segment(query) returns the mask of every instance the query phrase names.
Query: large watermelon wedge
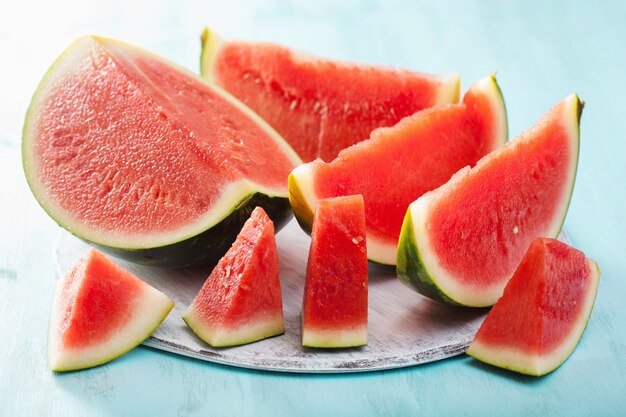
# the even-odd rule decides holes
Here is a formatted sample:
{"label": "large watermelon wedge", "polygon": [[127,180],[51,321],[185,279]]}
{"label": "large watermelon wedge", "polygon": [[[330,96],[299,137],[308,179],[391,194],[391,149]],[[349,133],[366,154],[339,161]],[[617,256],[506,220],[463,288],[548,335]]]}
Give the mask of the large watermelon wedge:
{"label": "large watermelon wedge", "polygon": [[85,37],[78,40],[62,54],[47,72],[35,93],[28,111],[23,132],[23,160],[25,173],[34,195],[45,210],[61,225],[76,235],[118,256],[137,262],[167,266],[182,266],[203,263],[214,263],[225,253],[255,205],[264,207],[279,229],[290,216],[287,194],[287,176],[300,159],[276,132],[244,105],[227,93],[183,69],[139,48],[117,41],[96,37]]}
{"label": "large watermelon wedge", "polygon": [[196,335],[210,345],[216,347],[233,346],[252,342],[284,333],[284,319],[282,305],[282,296],[279,279],[278,258],[272,222],[262,208],[257,207],[244,225],[233,245],[215,267],[198,294],[183,316],[184,320]]}
{"label": "large watermelon wedge", "polygon": [[51,312],[48,336],[48,364],[52,371],[67,371],[88,368],[108,362],[129,351],[147,339],[165,318],[175,304],[165,295],[114,263],[99,251],[92,249],[85,258],[79,261],[66,276],[58,281]]}
{"label": "large watermelon wedge", "polygon": [[579,143],[579,123],[583,106],[576,95],[572,94],[557,104],[533,127],[505,146],[484,157],[472,168],[467,167],[458,172],[444,185],[422,196],[410,205],[403,223],[397,255],[397,269],[399,277],[412,288],[424,295],[451,303],[477,307],[493,305],[501,295],[505,286],[532,240],[538,237],[556,237],[560,232],[569,204],[573,189],[577,166]]}
{"label": "large watermelon wedge", "polygon": [[530,375],[540,376],[551,372],[563,363],[574,350],[586,327],[596,298],[600,276],[598,265],[578,250],[554,239],[536,239],[531,245],[514,274],[505,287],[503,295],[492,309],[478,331],[467,352],[471,356],[486,363]]}
{"label": "large watermelon wedge", "polygon": [[367,138],[375,128],[394,125],[403,118],[425,108],[439,104],[457,102],[459,98],[459,75],[434,76],[410,71],[362,65],[326,60],[295,52],[284,47],[272,44],[237,41],[223,41],[212,31],[205,29],[202,38],[201,70],[204,77],[229,91],[271,124],[293,147],[306,163],[320,156],[326,162],[336,157],[340,150]]}
{"label": "large watermelon wedge", "polygon": [[342,150],[336,159],[329,163],[317,160],[294,169],[289,178],[289,198],[296,217],[304,230],[310,231],[314,212],[318,199],[361,193],[365,201],[369,259],[384,264],[394,265],[396,261],[396,251],[403,218],[410,203],[424,193],[444,184],[457,171],[467,165],[473,165],[483,156],[505,143],[507,138],[507,122],[504,101],[494,76],[489,76],[474,83],[465,95],[461,103],[438,106],[424,110],[405,118],[393,127],[376,129],[369,139]]}

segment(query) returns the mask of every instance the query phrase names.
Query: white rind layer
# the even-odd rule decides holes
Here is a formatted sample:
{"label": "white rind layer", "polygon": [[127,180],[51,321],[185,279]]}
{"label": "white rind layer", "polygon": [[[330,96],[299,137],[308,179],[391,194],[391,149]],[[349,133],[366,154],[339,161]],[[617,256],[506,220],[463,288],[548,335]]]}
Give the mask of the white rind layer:
{"label": "white rind layer", "polygon": [[213,347],[223,347],[240,345],[249,343],[270,337],[279,335],[284,333],[284,318],[282,314],[277,314],[272,317],[256,318],[258,317],[251,317],[249,322],[244,325],[237,326],[236,328],[226,328],[217,323],[211,325],[202,321],[192,304],[183,315],[183,319],[194,333],[201,339]]}
{"label": "white rind layer", "polygon": [[453,104],[459,102],[460,92],[460,74],[447,74],[438,76],[441,81],[441,84],[439,88],[433,105],[449,104]]}
{"label": "white rind layer", "polygon": [[335,330],[331,329],[314,329],[308,328],[303,322],[302,335],[302,345],[306,347],[329,348],[339,348],[363,346],[367,345],[368,341],[367,336],[367,324],[350,329],[339,329]]}
{"label": "white rind layer", "polygon": [[[498,158],[507,158],[516,151],[517,144],[531,138],[521,137],[500,148],[497,152],[486,155],[475,168],[466,167],[457,172],[447,183],[437,189],[425,194],[412,203],[409,208],[416,246],[422,263],[432,280],[432,284],[437,286],[447,297],[460,304],[472,307],[485,307],[493,305],[502,294],[506,281],[497,282],[490,286],[475,286],[463,285],[458,278],[439,263],[439,258],[432,245],[428,228],[428,220],[431,214],[431,208],[439,199],[452,193],[461,186],[465,177],[477,172],[491,160]],[[552,222],[543,236],[556,238],[560,232],[572,193],[577,168],[579,139],[578,116],[578,97],[574,93],[565,99],[565,104],[561,120],[566,126],[571,143],[571,151],[567,184]]]}
{"label": "white rind layer", "polygon": [[467,354],[481,361],[495,366],[529,375],[540,376],[551,372],[557,368],[571,355],[582,336],[590,317],[598,290],[600,275],[598,266],[592,259],[587,259],[587,264],[591,272],[591,284],[582,308],[571,331],[563,342],[554,350],[540,354],[529,354],[512,346],[492,345],[484,343],[477,339],[473,340],[467,350]]}
{"label": "white rind layer", "polygon": [[[47,192],[38,175],[37,158],[33,155],[35,138],[29,133],[36,122],[35,118],[49,92],[63,77],[66,72],[73,69],[95,43],[100,47],[120,48],[151,57],[192,76],[197,80],[201,80],[197,75],[180,66],[141,48],[128,45],[120,41],[95,37],[83,37],[67,48],[49,69],[37,89],[27,112],[23,133],[22,154],[25,174],[36,198],[49,215],[70,232],[97,244],[114,248],[135,249],[144,249],[168,245],[183,241],[215,226],[224,219],[243,201],[253,194],[261,193],[271,197],[287,198],[288,192],[286,188],[270,188],[246,179],[226,184],[213,207],[206,213],[188,224],[172,231],[125,234],[121,231],[103,231],[89,227],[87,223],[70,215],[68,211],[61,207]],[[296,166],[302,163],[301,159],[280,135],[259,116],[229,93],[217,86],[203,81],[214,93],[235,107],[252,120],[279,146],[290,161]]]}
{"label": "white rind layer", "polygon": [[65,285],[65,278],[61,278],[57,282],[49,323],[48,336],[48,364],[50,369],[57,372],[77,370],[95,366],[108,362],[122,355],[142,343],[162,322],[174,306],[174,302],[164,294],[151,286],[144,283],[144,291],[137,300],[132,316],[127,318],[127,324],[113,332],[109,338],[88,347],[71,349],[64,347],[62,338],[63,314],[66,309],[64,302],[63,292]]}

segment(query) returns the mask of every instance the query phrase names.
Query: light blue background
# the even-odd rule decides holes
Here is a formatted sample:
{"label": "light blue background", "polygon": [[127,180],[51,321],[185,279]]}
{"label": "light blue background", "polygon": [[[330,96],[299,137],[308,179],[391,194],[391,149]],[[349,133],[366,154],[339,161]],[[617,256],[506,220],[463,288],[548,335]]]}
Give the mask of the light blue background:
{"label": "light blue background", "polygon": [[[50,2],[4,2],[0,7],[0,177],[4,191],[0,206],[0,416],[191,415],[300,415],[409,416],[420,415],[626,415],[626,280],[623,274],[626,243],[625,131],[626,3],[582,1],[502,1],[461,2],[388,1],[247,2],[85,1],[66,0]],[[111,36],[135,43],[197,70],[199,57],[199,32],[208,23],[225,37],[273,41],[328,57],[395,66],[429,72],[461,72],[463,91],[476,79],[496,71],[507,105],[511,138],[532,125],[550,106],[574,90],[587,102],[581,124],[581,153],[576,187],[565,226],[574,244],[598,261],[603,272],[594,313],[582,341],[570,359],[556,372],[540,379],[525,377],[487,367],[465,356],[413,368],[383,372],[339,376],[278,374],[240,370],[184,358],[141,347],[104,367],[57,376],[48,371],[45,358],[46,329],[54,282],[52,249],[59,229],[34,202],[22,176],[19,150],[21,123],[30,97],[47,66],[75,38],[86,33]]]}

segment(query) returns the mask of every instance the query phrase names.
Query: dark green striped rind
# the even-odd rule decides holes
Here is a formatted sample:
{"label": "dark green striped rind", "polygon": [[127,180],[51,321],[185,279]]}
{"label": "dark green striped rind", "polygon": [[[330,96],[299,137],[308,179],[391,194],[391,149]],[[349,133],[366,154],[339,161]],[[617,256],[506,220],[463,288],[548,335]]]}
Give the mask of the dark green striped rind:
{"label": "dark green striped rind", "polygon": [[259,206],[263,208],[273,222],[276,233],[291,220],[292,213],[288,198],[284,197],[271,197],[261,193],[256,193],[248,196],[240,202],[228,216],[215,225],[190,238],[164,246],[142,249],[128,249],[116,247],[105,246],[90,242],[80,236],[76,236],[116,257],[139,264],[171,268],[206,265],[214,266],[227,251],[235,240],[243,225],[255,207]]}
{"label": "dark green striped rind", "polygon": [[406,285],[417,292],[427,297],[454,305],[464,305],[449,297],[438,285],[429,273],[424,264],[416,242],[414,236],[414,231],[410,206],[404,218],[399,240],[396,269],[398,278]]}

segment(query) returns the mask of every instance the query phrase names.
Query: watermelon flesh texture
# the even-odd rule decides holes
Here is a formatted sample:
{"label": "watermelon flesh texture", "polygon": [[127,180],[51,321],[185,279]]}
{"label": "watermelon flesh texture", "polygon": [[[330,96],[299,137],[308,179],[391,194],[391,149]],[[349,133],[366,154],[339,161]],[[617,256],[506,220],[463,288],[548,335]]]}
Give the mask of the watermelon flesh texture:
{"label": "watermelon flesh texture", "polygon": [[147,339],[165,318],[175,304],[168,297],[129,272],[114,263],[99,251],[92,249],[85,258],[79,261],[66,276],[58,281],[51,312],[48,336],[48,364],[52,371],[70,371],[96,366],[110,361],[132,349]]}
{"label": "watermelon flesh texture", "polygon": [[[285,199],[287,195],[287,175],[300,160],[293,151],[266,123],[234,98],[173,64],[138,48],[118,41],[87,36],[76,41],[49,70],[35,94],[26,118],[23,142],[24,167],[31,189],[41,204],[56,221],[78,236],[107,248],[126,250],[132,259],[133,251],[165,246],[187,240],[217,225],[248,199],[257,194]],[[227,245],[235,239],[237,228]]]}
{"label": "watermelon flesh texture", "polygon": [[363,199],[361,195],[331,198],[320,200],[316,211],[311,244],[307,266],[306,280],[302,312],[302,344],[307,347],[336,348],[362,346],[367,344],[368,301],[368,271],[366,251],[367,247]]}
{"label": "watermelon flesh texture", "polygon": [[572,193],[577,166],[579,142],[579,126],[582,104],[576,95],[571,95],[557,104],[533,127],[505,146],[484,157],[475,167],[462,169],[445,185],[424,195],[411,204],[405,218],[399,243],[397,267],[399,276],[404,282],[424,295],[455,304],[480,307],[493,305],[502,294],[504,287],[522,258],[531,241],[538,237],[556,237],[561,229]]}
{"label": "watermelon flesh texture", "polygon": [[487,316],[469,347],[467,353],[478,360],[497,366],[526,374],[540,376],[552,371],[561,365],[571,354],[582,336],[592,310],[598,289],[600,274],[597,264],[578,250],[553,239],[536,239],[531,244],[522,261],[505,288],[503,295]]}
{"label": "watermelon flesh texture", "polygon": [[305,230],[309,230],[317,199],[344,195],[361,194],[365,201],[365,210],[368,239],[368,259],[393,266],[396,262],[396,251],[402,223],[406,210],[410,203],[423,194],[443,184],[457,171],[467,165],[473,165],[483,156],[505,143],[507,138],[507,126],[505,104],[494,76],[489,76],[473,84],[459,104],[444,105],[424,110],[406,118],[393,127],[376,129],[369,139],[342,151],[334,161],[327,163],[319,160],[299,166],[290,174],[289,187],[290,201],[298,220]]}
{"label": "watermelon flesh texture", "polygon": [[188,309],[182,317],[195,334],[211,346],[217,347],[241,345],[284,333],[284,321],[277,255],[273,224],[262,208],[257,207],[245,224],[232,247],[219,262]]}
{"label": "watermelon flesh texture", "polygon": [[439,104],[457,102],[459,97],[459,75],[434,76],[410,71],[331,61],[297,53],[287,48],[273,44],[236,41],[222,41],[212,32],[207,29],[203,35],[202,73],[204,77],[229,91],[271,124],[292,146],[306,163],[318,157],[326,161],[334,159],[341,150],[368,137],[375,128],[394,125],[404,117],[423,109]]}

